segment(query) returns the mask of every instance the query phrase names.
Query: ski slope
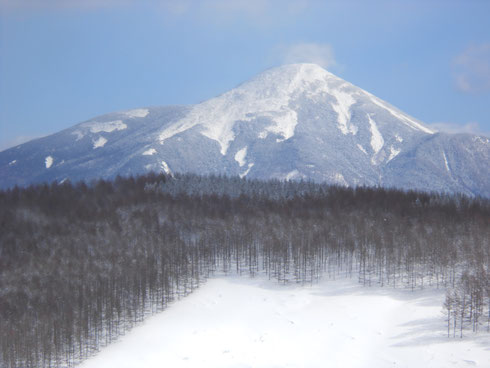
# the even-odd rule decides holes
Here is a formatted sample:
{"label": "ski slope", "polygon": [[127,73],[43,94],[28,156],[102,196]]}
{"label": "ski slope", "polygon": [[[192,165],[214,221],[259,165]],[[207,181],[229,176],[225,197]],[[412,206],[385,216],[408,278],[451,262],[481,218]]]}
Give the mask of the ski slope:
{"label": "ski slope", "polygon": [[410,291],[376,287],[364,288],[352,280],[325,280],[311,286],[280,285],[263,277],[251,279],[247,277],[223,277],[210,280],[198,290],[161,313],[149,318],[115,343],[105,348],[96,356],[84,362],[82,368],[186,367],[357,367],[490,367],[490,334],[473,335],[470,331],[464,339],[447,338],[442,307],[445,292],[432,290]]}

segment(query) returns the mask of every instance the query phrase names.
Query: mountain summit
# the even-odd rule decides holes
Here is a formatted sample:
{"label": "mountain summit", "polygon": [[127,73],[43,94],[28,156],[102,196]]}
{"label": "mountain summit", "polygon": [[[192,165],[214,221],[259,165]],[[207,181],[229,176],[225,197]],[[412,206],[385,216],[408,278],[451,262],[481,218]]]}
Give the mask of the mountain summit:
{"label": "mountain summit", "polygon": [[486,137],[437,133],[419,121],[371,94],[349,83],[314,64],[292,64],[270,69],[222,95],[192,106],[172,106],[137,109],[100,116],[53,135],[26,143],[0,153],[0,187],[4,188],[43,181],[86,180],[155,171],[237,175],[250,178],[306,179],[346,185],[378,185],[410,189],[433,190],[490,196],[490,141]]}

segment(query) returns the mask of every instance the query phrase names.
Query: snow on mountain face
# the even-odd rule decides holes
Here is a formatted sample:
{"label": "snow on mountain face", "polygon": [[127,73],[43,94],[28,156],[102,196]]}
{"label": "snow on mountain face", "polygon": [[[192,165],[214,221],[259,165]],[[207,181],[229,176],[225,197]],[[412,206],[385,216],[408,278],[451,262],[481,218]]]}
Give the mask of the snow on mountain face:
{"label": "snow on mountain face", "polygon": [[[150,171],[237,175],[251,178],[292,180],[307,179],[346,185],[384,185],[418,189],[455,191],[470,194],[490,195],[488,168],[489,144],[483,137],[468,136],[449,139],[369,93],[343,80],[314,64],[293,64],[270,69],[222,95],[193,106],[176,106],[137,109],[114,113],[98,117],[51,136],[27,143],[0,153],[0,188],[48,180],[75,180],[143,173]],[[53,158],[48,167],[47,155]],[[446,157],[439,161],[433,157]],[[434,180],[421,180],[425,176]]]}
{"label": "snow on mountain face", "polygon": [[126,111],[125,113],[128,117],[133,118],[142,118],[146,117],[149,113],[149,110],[147,109],[133,109],[135,110]]}
{"label": "snow on mountain face", "polygon": [[[271,69],[230,91],[193,107],[184,118],[165,126],[159,134],[160,151],[175,160],[179,171],[193,170],[202,173],[226,173],[249,177],[289,179],[308,178],[319,181],[325,180],[346,185],[366,184],[373,185],[379,184],[383,165],[392,160],[416,139],[436,133],[414,119],[365,91],[343,80],[314,64],[294,64]],[[188,160],[184,157],[176,157],[175,152],[185,142],[196,140],[202,141],[203,137],[208,138],[206,145],[218,145],[221,158],[214,152]],[[244,145],[248,146],[247,157],[255,165],[246,171],[239,170],[244,164],[239,158]],[[283,160],[280,153],[284,149],[288,150],[289,160]],[[304,156],[311,157],[310,162],[303,161]],[[231,164],[234,157],[238,166]],[[346,154],[339,157],[341,150]]]}
{"label": "snow on mountain face", "polygon": [[47,156],[45,159],[45,165],[48,170],[52,165],[53,163],[53,158],[51,156]]}
{"label": "snow on mountain face", "polygon": [[[294,130],[298,122],[296,112],[289,105],[294,95],[299,92],[306,89],[305,84],[309,81],[305,77],[311,80],[322,77],[320,73],[311,75],[298,72],[276,73],[272,72],[263,74],[251,81],[222,95],[195,106],[185,118],[164,129],[160,135],[160,141],[163,145],[165,140],[196,126],[200,126],[202,135],[219,142],[221,155],[226,155],[230,142],[235,139],[234,124],[239,121],[250,121],[254,118],[262,116],[271,119],[272,124],[265,127],[256,137],[264,140],[270,132],[281,136],[284,141],[294,136]],[[327,72],[317,67],[317,71]]]}
{"label": "snow on mountain face", "polygon": [[[353,86],[314,64],[295,64],[269,70],[248,82],[222,95],[195,106],[187,117],[165,128],[160,135],[160,143],[178,134],[199,126],[203,135],[218,142],[221,154],[226,155],[230,142],[234,140],[236,136],[233,128],[237,122],[242,121],[248,122],[261,117],[270,119],[272,124],[265,126],[256,138],[264,139],[271,133],[278,136],[278,141],[286,140],[294,136],[295,128],[298,123],[298,116],[293,103],[302,97],[312,100],[327,96],[331,97],[330,106],[337,115],[336,121],[338,128],[344,135],[350,134],[357,135],[358,127],[351,122],[351,108],[358,100],[360,96],[368,99],[402,121],[413,129],[432,134],[432,131],[402,113],[388,107],[377,98]],[[379,134],[375,139],[379,141]]]}

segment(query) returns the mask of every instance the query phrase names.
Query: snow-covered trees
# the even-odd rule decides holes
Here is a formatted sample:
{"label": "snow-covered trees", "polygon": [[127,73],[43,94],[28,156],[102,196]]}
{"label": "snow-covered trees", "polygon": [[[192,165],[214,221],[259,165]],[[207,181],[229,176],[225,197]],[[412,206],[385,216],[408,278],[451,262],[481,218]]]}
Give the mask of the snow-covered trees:
{"label": "snow-covered trees", "polygon": [[[454,286],[448,288],[444,307],[446,311],[448,320],[448,337],[452,334],[453,338],[457,336],[462,337],[465,330],[470,329],[474,332],[478,332],[482,326],[488,332],[490,332],[490,304],[490,276],[482,265],[478,269],[466,270],[464,271]],[[482,321],[486,318],[486,326]]]}
{"label": "snow-covered trees", "polygon": [[173,177],[152,174],[142,177],[83,183],[42,185],[0,192],[0,367],[47,367],[72,365],[97,351],[100,347],[111,342],[149,314],[163,310],[171,302],[190,293],[210,276],[218,272],[252,275],[262,271],[283,283],[310,283],[325,275],[329,277],[347,276],[356,277],[365,285],[379,284],[398,288],[447,287],[448,335],[460,336],[465,330],[487,330],[490,322],[490,282],[489,277],[490,251],[490,207],[488,199],[460,197],[383,189],[334,187],[306,182],[264,182],[235,178],[177,175]]}

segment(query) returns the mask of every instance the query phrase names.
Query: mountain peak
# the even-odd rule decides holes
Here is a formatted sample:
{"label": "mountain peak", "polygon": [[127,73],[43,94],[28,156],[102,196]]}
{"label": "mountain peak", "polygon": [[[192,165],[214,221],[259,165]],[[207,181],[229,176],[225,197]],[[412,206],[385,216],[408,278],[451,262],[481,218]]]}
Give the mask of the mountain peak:
{"label": "mountain peak", "polygon": [[317,64],[289,64],[269,69],[237,87],[221,95],[194,106],[187,117],[169,127],[165,128],[160,135],[160,143],[164,144],[167,139],[200,125],[203,135],[219,143],[221,154],[226,155],[230,142],[235,139],[234,127],[237,121],[251,122],[259,118],[269,119],[274,122],[257,135],[263,139],[271,133],[278,135],[280,140],[286,140],[292,137],[296,126],[298,122],[297,113],[289,104],[299,96],[307,94],[311,97],[319,93],[330,91],[327,80],[345,84],[346,82],[336,77]]}
{"label": "mountain peak", "polygon": [[264,85],[261,87],[279,88],[290,93],[294,92],[298,90],[302,90],[307,86],[319,82],[325,83],[330,80],[342,81],[342,80],[318,65],[310,63],[299,63],[297,64],[287,64],[271,68],[259,74],[239,87],[250,84],[256,87],[260,84]]}
{"label": "mountain peak", "polygon": [[[279,143],[293,137],[298,121],[298,106],[315,105],[315,109],[332,110],[336,115],[336,126],[343,135],[351,134],[356,135],[359,127],[351,121],[351,110],[354,105],[361,104],[369,106],[372,113],[383,111],[414,130],[432,134],[431,130],[419,122],[365,91],[332,74],[316,64],[302,63],[284,65],[266,70],[243,84],[221,95],[194,106],[190,112],[184,119],[164,128],[160,135],[161,144],[173,137],[198,126],[202,135],[219,143],[221,155],[226,155],[230,144],[236,137],[235,127],[238,122],[247,122],[254,126],[257,121],[270,121],[256,134],[261,140],[272,134],[276,136]],[[363,114],[364,123],[374,127],[376,118]]]}
{"label": "mountain peak", "polygon": [[61,132],[0,153],[0,188],[49,180],[75,180],[143,173],[153,171],[236,175],[262,179],[306,179],[343,185],[383,185],[414,189],[438,190],[488,195],[490,189],[488,169],[480,163],[489,161],[490,146],[464,137],[445,138],[390,104],[338,77],[316,64],[303,63],[278,66],[267,70],[229,91],[196,105],[183,107],[156,107],[109,114],[97,117]]}
{"label": "mountain peak", "polygon": [[333,76],[333,74],[329,72],[318,64],[310,63],[294,63],[292,64],[286,64],[270,68],[259,74],[266,74],[271,73],[277,76],[278,74],[291,75],[298,77],[309,79],[315,78],[322,78],[326,76]]}

